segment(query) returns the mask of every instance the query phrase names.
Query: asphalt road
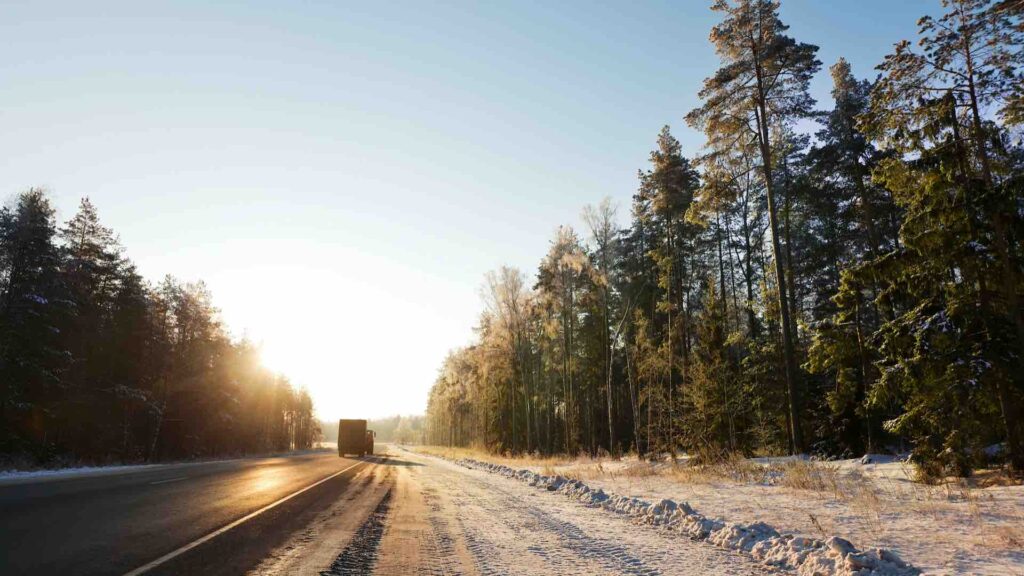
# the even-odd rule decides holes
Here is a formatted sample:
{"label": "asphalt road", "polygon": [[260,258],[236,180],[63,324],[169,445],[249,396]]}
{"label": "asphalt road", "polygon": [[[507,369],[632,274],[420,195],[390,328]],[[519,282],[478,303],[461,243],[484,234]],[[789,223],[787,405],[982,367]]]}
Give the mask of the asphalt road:
{"label": "asphalt road", "polygon": [[270,551],[308,523],[318,511],[336,502],[355,474],[373,464],[328,453],[166,466],[108,474],[0,482],[0,575],[45,574],[122,575],[150,563],[317,482],[315,486],[148,570],[146,574],[242,574],[254,566]]}
{"label": "asphalt road", "polygon": [[381,447],[376,456],[351,460],[324,453],[114,471],[75,477],[0,481],[0,575],[41,574],[107,575],[402,576],[413,574],[480,576],[485,574],[591,576],[643,575],[690,576],[709,574],[728,576],[765,576],[769,570],[745,556],[656,527],[638,526],[629,516],[586,506],[571,498],[495,474],[395,447]]}

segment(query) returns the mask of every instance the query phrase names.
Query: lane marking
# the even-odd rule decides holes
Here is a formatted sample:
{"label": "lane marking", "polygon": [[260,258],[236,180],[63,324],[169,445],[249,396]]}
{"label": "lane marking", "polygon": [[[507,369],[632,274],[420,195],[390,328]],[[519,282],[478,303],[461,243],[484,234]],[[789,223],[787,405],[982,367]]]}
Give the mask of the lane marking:
{"label": "lane marking", "polygon": [[317,486],[369,461],[363,460],[344,469],[330,475],[318,481],[228,524],[210,533],[125,574],[124,576],[137,576],[146,572],[216,537],[249,520]]}
{"label": "lane marking", "polygon": [[178,481],[189,478],[187,476],[179,477],[152,482],[148,483],[151,485],[155,485],[169,483]]}

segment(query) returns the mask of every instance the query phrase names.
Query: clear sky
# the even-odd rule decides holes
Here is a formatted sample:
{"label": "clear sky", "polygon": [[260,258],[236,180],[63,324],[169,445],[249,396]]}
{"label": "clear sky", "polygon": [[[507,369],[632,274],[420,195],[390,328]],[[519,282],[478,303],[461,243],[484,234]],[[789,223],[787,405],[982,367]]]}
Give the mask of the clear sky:
{"label": "clear sky", "polygon": [[[146,278],[205,279],[231,333],[264,343],[266,363],[311,390],[321,417],[370,417],[423,411],[429,387],[447,350],[470,342],[479,313],[479,286],[486,271],[508,263],[532,274],[558,224],[578,224],[581,207],[609,195],[620,204],[623,219],[658,130],[668,123],[691,156],[702,142],[681,120],[696,103],[700,83],[718,65],[707,35],[715,19],[707,0],[592,2],[401,2],[284,1],[274,2],[35,2],[0,2],[0,199],[7,201],[30,185],[49,189],[63,219],[72,215],[81,197],[89,195]],[[912,37],[918,16],[938,10],[938,0],[783,0],[782,14],[796,39],[819,45],[824,68],[813,89],[822,106],[828,106],[828,65],[845,55],[859,77],[874,77],[873,68],[896,40]]]}

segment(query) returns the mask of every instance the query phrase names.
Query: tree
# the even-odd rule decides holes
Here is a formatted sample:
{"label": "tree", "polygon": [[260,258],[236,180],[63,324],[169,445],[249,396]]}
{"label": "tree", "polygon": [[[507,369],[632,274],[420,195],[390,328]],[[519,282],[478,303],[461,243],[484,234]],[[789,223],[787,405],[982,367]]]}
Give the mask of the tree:
{"label": "tree", "polygon": [[[920,51],[915,51],[907,40],[900,42],[879,68],[883,73],[872,93],[871,106],[864,118],[865,131],[900,156],[922,155],[919,161],[894,158],[880,165],[878,177],[902,189],[901,204],[907,212],[907,223],[940,222],[945,226],[946,240],[935,238],[931,230],[920,240],[910,237],[906,223],[900,236],[921,246],[926,241],[946,243],[958,235],[973,248],[970,261],[960,251],[929,255],[933,261],[950,259],[964,277],[956,282],[959,287],[971,287],[970,296],[958,291],[958,297],[974,298],[982,317],[998,324],[1006,320],[1013,329],[1013,365],[1006,370],[1007,377],[994,379],[1013,468],[1024,471],[1024,445],[1019,428],[1020,398],[1024,369],[1024,312],[1020,304],[1021,266],[1017,233],[1020,218],[1017,204],[1021,193],[1019,180],[1009,176],[1021,167],[1012,165],[1012,157],[1000,143],[999,127],[983,118],[982,109],[1005,107],[1019,88],[1019,59],[1020,31],[1006,12],[995,9],[990,0],[944,0],[945,13],[937,19],[926,16],[919,21]],[[911,251],[898,260],[901,270],[915,269]],[[989,322],[984,331],[995,336],[1002,331]],[[923,186],[906,178],[926,174]],[[948,218],[958,218],[959,227],[949,227]],[[944,307],[951,302],[932,299],[933,304]],[[946,165],[927,165],[927,161],[946,161]],[[912,301],[921,302],[924,294],[913,294]],[[928,310],[910,306],[924,315]],[[994,340],[985,345],[995,349]]]}
{"label": "tree", "polygon": [[[684,255],[688,254],[696,227],[685,219],[699,183],[698,173],[681,153],[681,146],[671,133],[667,125],[659,133],[656,149],[650,155],[651,168],[641,175],[640,194],[649,200],[651,224],[654,237],[650,252],[657,271],[657,283],[661,297],[655,309],[665,316],[664,336],[661,346],[666,357],[665,372],[665,427],[667,431],[666,448],[673,453],[676,449],[675,424],[677,403],[675,374],[682,364],[683,372],[682,379],[685,386],[687,327],[685,292],[692,287],[689,281],[692,271],[685,264]],[[681,325],[673,320],[678,311],[684,312]],[[677,348],[682,348],[683,359],[681,363],[676,355]]]}
{"label": "tree", "polygon": [[688,113],[687,122],[707,135],[710,148],[719,150],[752,141],[756,143],[760,154],[760,164],[767,201],[782,329],[791,426],[790,435],[793,451],[800,452],[803,448],[793,333],[777,214],[773,170],[772,127],[809,115],[814,102],[808,91],[809,82],[821,65],[815,57],[817,46],[797,42],[785,34],[787,28],[778,17],[778,2],[770,0],[717,0],[711,8],[725,15],[723,21],[712,29],[711,39],[722,62],[722,67],[704,82],[700,95],[704,105]]}
{"label": "tree", "polygon": [[558,230],[547,255],[538,269],[536,291],[542,308],[550,320],[547,327],[548,336],[553,338],[559,357],[557,372],[560,376],[562,387],[561,394],[564,425],[564,447],[570,453],[574,452],[582,442],[580,394],[577,377],[578,352],[579,304],[580,294],[590,277],[589,262],[574,230],[570,227],[562,226]]}
{"label": "tree", "polygon": [[0,343],[0,424],[3,428],[3,450],[18,450],[33,446],[48,452],[53,447],[46,439],[46,427],[53,415],[54,403],[61,394],[61,376],[67,365],[67,355],[61,346],[59,327],[68,313],[63,301],[63,291],[59,275],[60,255],[55,240],[54,211],[44,193],[38,189],[31,189],[20,195],[14,208],[0,210]]}
{"label": "tree", "polygon": [[201,282],[183,283],[169,277],[156,287],[149,285],[126,258],[114,232],[100,223],[96,207],[84,198],[77,213],[58,231],[49,201],[43,192],[34,188],[20,195],[15,205],[0,210],[0,459],[32,460],[44,466],[57,457],[87,462],[131,461],[243,453],[309,447],[318,435],[309,393],[294,389],[285,377],[261,368],[258,350],[249,343],[231,341],[221,325],[209,291]]}
{"label": "tree", "polygon": [[691,371],[690,416],[687,420],[688,443],[702,460],[717,460],[737,448],[734,407],[737,399],[728,353],[726,318],[720,296],[717,292],[713,278],[709,278],[705,289],[703,306],[696,323],[697,338],[693,353],[693,363]]}
{"label": "tree", "polygon": [[80,445],[74,449],[81,453],[93,453],[96,449],[88,444],[110,444],[114,440],[105,436],[118,434],[120,426],[108,420],[98,420],[93,417],[94,412],[113,409],[118,403],[118,389],[110,378],[110,371],[115,355],[124,352],[109,348],[110,341],[103,337],[110,334],[115,298],[120,290],[123,263],[120,247],[112,231],[101,224],[96,209],[88,198],[83,198],[76,215],[59,230],[63,256],[62,278],[73,313],[61,331],[63,345],[70,353],[70,364],[64,378],[65,384],[75,397],[74,401],[66,403],[61,418],[68,429],[69,441]]}
{"label": "tree", "polygon": [[[471,368],[463,411],[452,413],[433,400],[429,420],[448,427],[457,414],[456,441],[517,450],[525,436],[548,452],[632,446],[640,456],[685,449],[699,458],[719,458],[732,451],[792,452],[810,450],[827,456],[851,455],[908,443],[922,476],[965,475],[984,461],[983,447],[1006,440],[1012,468],[1019,468],[1024,400],[1024,345],[1015,301],[1024,286],[1021,251],[1024,150],[1016,140],[1021,90],[1021,7],[1015,1],[948,0],[943,18],[921,20],[923,40],[919,52],[902,42],[882,66],[877,82],[859,81],[842,58],[831,69],[833,106],[816,113],[806,87],[819,67],[815,47],[793,41],[778,17],[778,2],[767,0],[717,0],[713,8],[724,16],[711,35],[723,63],[701,90],[702,105],[686,117],[708,137],[702,155],[691,164],[666,126],[633,198],[630,226],[616,235],[608,205],[584,210],[591,243],[585,250],[570,229],[562,228],[539,266],[534,293],[525,296],[518,346],[510,346],[504,312],[490,303],[465,360]],[[814,143],[800,119],[819,121]]]}
{"label": "tree", "polygon": [[602,317],[601,315],[604,363],[604,373],[606,377],[607,414],[609,442],[609,452],[618,455],[618,449],[615,432],[615,415],[613,381],[613,348],[611,324],[611,293],[613,281],[614,264],[618,257],[617,252],[618,227],[615,221],[616,207],[606,197],[596,208],[589,205],[585,206],[583,212],[583,219],[590,231],[596,254],[595,283],[601,296]]}
{"label": "tree", "polygon": [[523,414],[525,422],[525,447],[528,452],[532,450],[533,444],[531,417],[531,393],[527,376],[527,349],[528,344],[525,334],[527,327],[528,295],[524,276],[521,271],[506,266],[495,272],[487,274],[484,297],[490,317],[495,321],[493,334],[507,354],[507,363],[509,371],[507,416],[508,428],[508,444],[514,452],[519,445],[516,430],[516,417],[519,398],[523,398]]}
{"label": "tree", "polygon": [[813,317],[816,327],[807,365],[813,373],[831,375],[834,385],[822,390],[823,408],[829,413],[819,421],[821,450],[833,454],[860,454],[874,449],[879,431],[877,418],[870,414],[865,403],[868,388],[878,376],[874,363],[877,358],[871,338],[880,325],[883,310],[871,302],[881,293],[881,284],[875,279],[856,289],[842,272],[899,247],[898,226],[901,216],[890,191],[871,180],[871,173],[883,157],[858,126],[857,119],[867,111],[872,84],[854,78],[847,62],[841,58],[830,70],[833,81],[834,108],[821,118],[822,129],[817,132],[817,143],[807,155],[809,176],[814,185],[814,194],[810,195],[811,243],[805,261],[814,296]]}

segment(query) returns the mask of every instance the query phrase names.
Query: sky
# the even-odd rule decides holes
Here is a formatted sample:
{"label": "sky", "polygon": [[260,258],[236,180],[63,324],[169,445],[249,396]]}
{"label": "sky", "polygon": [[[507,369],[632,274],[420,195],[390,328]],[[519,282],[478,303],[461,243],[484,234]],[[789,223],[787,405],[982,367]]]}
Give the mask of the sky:
{"label": "sky", "polygon": [[[51,2],[0,2],[0,202],[34,185],[48,189],[62,221],[73,215],[82,196],[90,198],[145,277],[156,282],[166,274],[207,283],[230,333],[262,344],[265,364],[311,392],[319,415],[326,419],[420,413],[447,350],[471,343],[481,308],[480,287],[485,273],[506,263],[532,275],[559,224],[580,225],[581,207],[611,196],[624,224],[637,181],[660,128],[668,123],[688,156],[700,152],[701,135],[686,127],[682,117],[699,103],[696,92],[719,63],[707,38],[716,18],[707,0],[648,1],[368,2],[320,1],[268,2]],[[829,106],[828,66],[844,55],[858,77],[869,77],[896,40],[913,38],[917,17],[938,11],[939,0],[782,0],[782,16],[796,40],[818,45],[823,68],[812,88],[821,108]]]}

